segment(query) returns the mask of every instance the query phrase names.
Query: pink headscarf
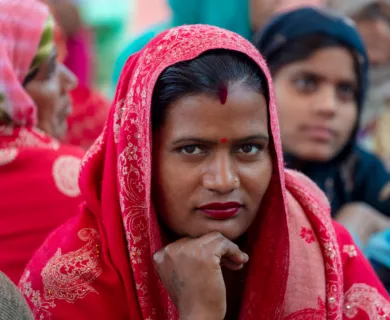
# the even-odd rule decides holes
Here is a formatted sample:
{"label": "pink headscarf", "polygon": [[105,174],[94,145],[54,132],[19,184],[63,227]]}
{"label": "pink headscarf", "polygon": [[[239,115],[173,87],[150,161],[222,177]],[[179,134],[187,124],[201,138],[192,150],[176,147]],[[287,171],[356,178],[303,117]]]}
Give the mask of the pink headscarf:
{"label": "pink headscarf", "polygon": [[[10,1],[0,0],[0,95],[2,95],[2,101],[0,103],[0,109],[6,112],[16,124],[23,126],[35,126],[37,119],[37,107],[24,89],[22,84],[27,74],[38,48],[44,26],[49,15],[48,8],[43,4],[37,2],[37,0],[14,0]],[[27,28],[18,28],[21,22],[17,20],[24,16],[23,23]]]}

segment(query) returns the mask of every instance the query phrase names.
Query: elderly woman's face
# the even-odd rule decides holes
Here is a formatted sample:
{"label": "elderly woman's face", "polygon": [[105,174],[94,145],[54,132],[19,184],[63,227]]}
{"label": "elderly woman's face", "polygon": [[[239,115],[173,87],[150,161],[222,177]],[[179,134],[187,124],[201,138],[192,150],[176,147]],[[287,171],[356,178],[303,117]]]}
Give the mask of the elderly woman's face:
{"label": "elderly woman's face", "polygon": [[272,173],[272,162],[269,148],[270,138],[268,130],[268,110],[265,97],[253,90],[237,84],[230,87],[226,103],[222,105],[219,99],[201,94],[182,98],[169,106],[163,127],[155,133],[153,144],[154,179],[153,183],[154,199],[157,211],[168,228],[179,236],[199,237],[213,231],[217,231],[232,240],[237,238],[246,232],[258,213],[262,199],[268,187]]}
{"label": "elderly woman's face", "polygon": [[72,72],[66,68],[63,64],[57,62],[56,57],[56,51],[53,51],[47,60],[43,62],[34,78],[25,85],[25,90],[31,97],[37,106],[38,112],[38,127],[51,136],[60,139],[66,134],[67,128],[67,119],[71,111],[71,103],[69,95],[69,91],[74,88],[77,83],[76,79]]}

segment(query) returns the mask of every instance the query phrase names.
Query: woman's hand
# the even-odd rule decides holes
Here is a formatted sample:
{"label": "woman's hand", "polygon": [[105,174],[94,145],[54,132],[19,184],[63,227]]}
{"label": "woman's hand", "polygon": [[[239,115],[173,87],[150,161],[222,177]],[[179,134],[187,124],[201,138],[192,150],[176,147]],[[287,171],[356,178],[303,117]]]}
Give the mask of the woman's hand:
{"label": "woman's hand", "polygon": [[390,227],[390,219],[369,205],[365,203],[355,202],[346,205],[340,209],[336,216],[336,220],[343,225],[350,231],[357,235],[361,241],[364,246],[372,234],[380,232]]}
{"label": "woman's hand", "polygon": [[232,270],[240,270],[248,260],[248,256],[240,250],[238,246],[219,233],[214,232],[197,239],[188,238],[184,238],[170,244],[154,254],[154,262],[158,273],[165,287],[173,300],[179,311],[180,319],[224,319],[226,312],[226,290],[221,267],[223,265]]}

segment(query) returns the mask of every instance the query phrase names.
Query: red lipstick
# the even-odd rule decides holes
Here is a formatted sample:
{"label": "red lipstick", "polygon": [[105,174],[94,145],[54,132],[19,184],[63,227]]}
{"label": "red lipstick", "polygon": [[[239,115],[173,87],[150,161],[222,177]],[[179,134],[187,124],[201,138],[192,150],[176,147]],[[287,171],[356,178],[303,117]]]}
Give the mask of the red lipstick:
{"label": "red lipstick", "polygon": [[208,216],[211,218],[218,220],[222,220],[229,219],[233,217],[237,214],[239,210],[242,206],[243,205],[237,202],[228,202],[226,203],[210,203],[205,205],[198,208],[203,214]]}

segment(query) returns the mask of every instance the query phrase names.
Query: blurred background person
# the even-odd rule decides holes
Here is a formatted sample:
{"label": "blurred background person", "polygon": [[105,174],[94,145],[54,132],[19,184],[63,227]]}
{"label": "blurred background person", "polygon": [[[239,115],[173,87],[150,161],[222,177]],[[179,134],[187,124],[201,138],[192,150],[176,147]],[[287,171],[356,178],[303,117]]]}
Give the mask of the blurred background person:
{"label": "blurred background person", "polygon": [[67,118],[71,112],[69,93],[77,84],[77,78],[62,64],[57,62],[54,40],[54,22],[49,13],[47,6],[35,0],[2,0],[0,4],[0,57],[1,61],[0,70],[0,192],[1,196],[0,207],[0,270],[4,271],[14,282],[18,281],[25,266],[34,252],[41,244],[48,234],[72,216],[80,203],[80,191],[78,185],[78,175],[83,151],[79,148],[62,145],[58,142],[67,132]]}
{"label": "blurred background person", "polygon": [[260,34],[257,47],[265,57],[273,75],[280,120],[283,149],[288,167],[301,171],[315,181],[326,194],[331,203],[333,216],[353,233],[363,248],[371,236],[390,227],[390,177],[381,161],[374,155],[364,151],[355,144],[368,83],[368,58],[363,41],[350,19],[321,9],[301,8],[275,17]]}
{"label": "blurred background person", "polygon": [[102,130],[106,121],[111,102],[100,92],[94,88],[92,78],[94,44],[93,37],[93,33],[87,29],[81,18],[78,6],[71,0],[54,1],[53,0],[44,1],[49,5],[56,19],[57,25],[55,36],[56,43],[60,53],[58,58],[78,77],[78,86],[70,93],[73,110],[68,119],[68,130],[62,141],[65,143],[79,146],[85,149],[89,148]]}
{"label": "blurred background person", "polygon": [[350,17],[355,21],[366,45],[371,66],[370,77],[370,87],[362,118],[361,130],[359,138],[362,145],[369,150],[377,153],[385,162],[388,167],[390,164],[390,142],[389,138],[390,134],[390,0],[384,0],[377,1],[373,0],[329,0],[329,6]]}

